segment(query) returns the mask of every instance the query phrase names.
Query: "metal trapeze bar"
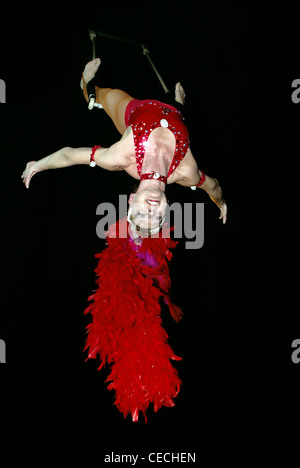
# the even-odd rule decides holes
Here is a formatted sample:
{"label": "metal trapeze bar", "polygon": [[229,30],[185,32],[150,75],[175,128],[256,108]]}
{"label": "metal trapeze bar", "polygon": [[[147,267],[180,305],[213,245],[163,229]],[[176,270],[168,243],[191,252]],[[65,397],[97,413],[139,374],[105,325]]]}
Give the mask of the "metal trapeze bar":
{"label": "metal trapeze bar", "polygon": [[136,46],[140,47],[142,45],[138,42],[127,39],[121,38],[120,37],[105,33],[95,30],[96,31],[89,30],[89,35],[92,32],[98,36],[101,36],[110,39],[125,43]]}
{"label": "metal trapeze bar", "polygon": [[147,58],[151,66],[162,86],[166,94],[169,92],[169,91],[161,76],[158,71],[150,57],[149,52],[149,50],[142,44],[136,41],[134,41],[122,38],[109,34],[101,32],[97,30],[93,30],[89,29],[89,33],[93,46],[93,59],[96,59],[95,42],[96,36],[101,36],[110,39],[114,40],[142,48],[143,56],[144,54]]}

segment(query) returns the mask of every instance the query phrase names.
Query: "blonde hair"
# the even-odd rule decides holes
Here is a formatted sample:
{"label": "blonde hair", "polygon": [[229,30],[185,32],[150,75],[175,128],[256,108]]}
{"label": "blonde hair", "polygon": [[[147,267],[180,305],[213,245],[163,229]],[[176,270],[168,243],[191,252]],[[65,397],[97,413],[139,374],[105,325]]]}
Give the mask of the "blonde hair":
{"label": "blonde hair", "polygon": [[151,237],[152,234],[154,234],[158,233],[161,229],[163,225],[165,217],[164,217],[160,220],[159,225],[155,228],[148,228],[146,229],[141,227],[133,222],[135,218],[131,212],[131,206],[128,211],[128,214],[127,219],[130,224],[133,234],[137,236],[138,237]]}

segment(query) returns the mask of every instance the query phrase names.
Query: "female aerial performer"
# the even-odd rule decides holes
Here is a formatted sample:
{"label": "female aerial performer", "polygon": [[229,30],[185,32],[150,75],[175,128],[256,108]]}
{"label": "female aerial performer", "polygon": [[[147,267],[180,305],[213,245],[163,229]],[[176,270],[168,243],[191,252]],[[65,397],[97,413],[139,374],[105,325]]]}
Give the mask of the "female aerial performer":
{"label": "female aerial performer", "polygon": [[[89,351],[88,358],[94,358],[99,354],[102,368],[106,363],[111,364],[111,373],[106,380],[111,382],[108,388],[116,390],[115,404],[125,417],[131,412],[133,421],[137,422],[140,410],[144,414],[151,401],[156,412],[161,406],[174,406],[173,398],[177,396],[181,382],[174,367],[170,364],[170,359],[179,360],[167,342],[168,336],[161,325],[161,299],[167,304],[174,319],[179,321],[182,311],[170,301],[170,282],[168,262],[172,256],[169,250],[177,244],[170,239],[164,220],[167,204],[165,189],[167,184],[176,183],[187,187],[204,189],[220,210],[220,218],[226,223],[227,209],[218,181],[200,171],[189,147],[189,135],[180,111],[171,105],[154,100],[137,100],[121,90],[95,87],[96,102],[102,106],[122,136],[118,142],[107,148],[97,146],[93,148],[63,148],[41,160],[28,162],[21,177],[27,189],[33,175],[44,170],[66,167],[76,164],[88,164],[112,171],[124,170],[135,179],[140,181],[137,192],[130,194],[128,216],[109,228],[106,248],[98,255],[99,261],[96,271],[98,288],[89,299],[91,303],[84,313],[92,313],[92,322],[88,327],[88,335],[86,347]],[[101,61],[97,59],[87,63],[82,76],[82,86],[85,98],[88,102],[87,83],[93,79]],[[184,104],[184,90],[178,82],[175,91],[175,99],[180,104]],[[115,235],[122,223],[129,235],[124,238]],[[167,233],[161,237],[161,232]]]}

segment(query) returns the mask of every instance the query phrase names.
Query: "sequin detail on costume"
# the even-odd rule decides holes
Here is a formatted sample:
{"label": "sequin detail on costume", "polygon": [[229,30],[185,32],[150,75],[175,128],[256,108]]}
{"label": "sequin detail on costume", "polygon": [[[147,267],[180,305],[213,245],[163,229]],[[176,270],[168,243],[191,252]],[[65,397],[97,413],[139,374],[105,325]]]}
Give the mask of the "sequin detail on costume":
{"label": "sequin detail on costume", "polygon": [[137,101],[137,104],[130,113],[128,119],[127,126],[131,125],[133,132],[136,158],[137,170],[140,176],[145,153],[145,147],[151,133],[154,129],[160,127],[167,128],[174,134],[176,141],[176,145],[173,159],[168,172],[167,177],[171,175],[184,158],[189,148],[190,144],[188,131],[183,121],[180,111],[173,107],[155,100],[148,100],[144,101]]}

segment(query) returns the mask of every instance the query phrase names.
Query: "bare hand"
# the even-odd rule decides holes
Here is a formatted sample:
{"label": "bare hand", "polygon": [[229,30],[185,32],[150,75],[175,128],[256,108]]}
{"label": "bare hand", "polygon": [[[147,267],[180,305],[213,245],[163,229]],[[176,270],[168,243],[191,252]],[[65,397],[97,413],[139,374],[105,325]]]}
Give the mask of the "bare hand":
{"label": "bare hand", "polygon": [[21,177],[27,189],[28,188],[29,188],[30,181],[34,174],[35,174],[38,172],[35,168],[35,165],[36,161],[30,161],[32,162],[28,162],[24,171]]}
{"label": "bare hand", "polygon": [[218,218],[223,220],[223,224],[225,224],[227,219],[227,206],[225,202],[223,202],[223,203],[220,207],[219,205],[220,211],[220,215],[221,216]]}
{"label": "bare hand", "polygon": [[220,215],[219,219],[221,219],[223,220],[223,224],[225,224],[227,219],[227,206],[225,201],[223,200],[222,202],[218,202],[210,195],[209,194],[210,199],[217,205],[220,210]]}

